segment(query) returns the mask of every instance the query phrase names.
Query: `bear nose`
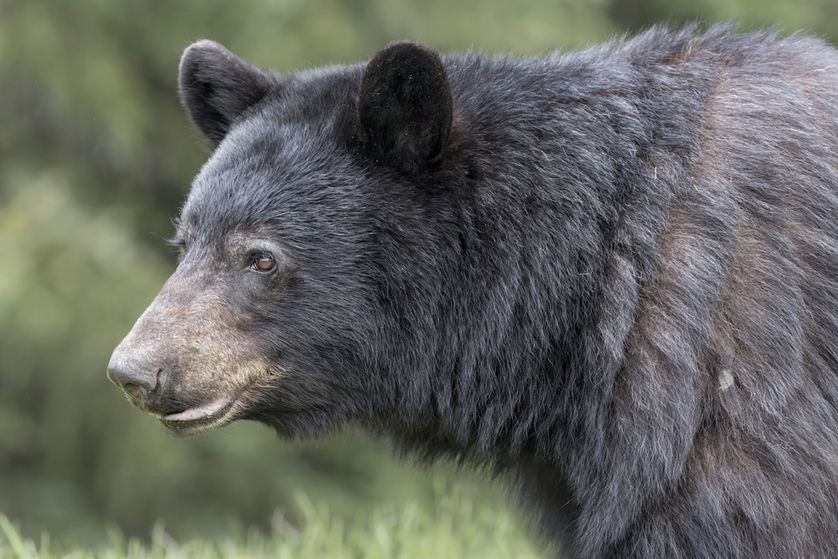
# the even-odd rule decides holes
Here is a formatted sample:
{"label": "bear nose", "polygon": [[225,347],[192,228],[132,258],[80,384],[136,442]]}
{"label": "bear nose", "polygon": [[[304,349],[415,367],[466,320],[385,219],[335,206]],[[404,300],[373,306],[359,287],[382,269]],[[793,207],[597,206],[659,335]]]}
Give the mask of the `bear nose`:
{"label": "bear nose", "polygon": [[114,383],[125,391],[133,400],[143,400],[158,387],[160,369],[142,361],[127,359],[114,355],[109,362],[107,369],[107,377]]}

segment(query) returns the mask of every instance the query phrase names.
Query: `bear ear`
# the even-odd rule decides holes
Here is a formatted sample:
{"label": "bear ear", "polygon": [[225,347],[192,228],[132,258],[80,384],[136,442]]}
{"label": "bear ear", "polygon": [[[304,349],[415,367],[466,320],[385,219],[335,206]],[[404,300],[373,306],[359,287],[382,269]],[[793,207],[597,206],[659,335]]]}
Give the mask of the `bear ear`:
{"label": "bear ear", "polygon": [[195,124],[212,143],[214,148],[222,141],[234,120],[264,96],[274,83],[274,78],[242,60],[218,43],[203,39],[187,47],[182,56],[179,68],[179,92],[181,101]]}
{"label": "bear ear", "polygon": [[417,173],[432,167],[442,158],[452,125],[453,105],[450,87],[441,58],[436,52],[419,44],[408,42],[397,42],[387,46],[377,53],[367,65],[362,81],[359,100],[359,117],[361,128],[361,140],[370,154],[379,161],[409,173]]}

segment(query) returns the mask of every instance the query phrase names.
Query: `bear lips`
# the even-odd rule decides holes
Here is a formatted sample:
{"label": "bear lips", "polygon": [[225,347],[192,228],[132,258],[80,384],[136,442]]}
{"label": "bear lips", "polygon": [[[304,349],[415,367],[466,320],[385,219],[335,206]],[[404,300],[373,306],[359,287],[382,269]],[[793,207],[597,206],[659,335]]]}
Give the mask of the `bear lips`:
{"label": "bear lips", "polygon": [[239,394],[234,397],[223,397],[206,404],[187,409],[179,412],[166,415],[159,418],[162,424],[168,429],[178,434],[196,434],[226,424],[232,420],[234,404],[239,400]]}

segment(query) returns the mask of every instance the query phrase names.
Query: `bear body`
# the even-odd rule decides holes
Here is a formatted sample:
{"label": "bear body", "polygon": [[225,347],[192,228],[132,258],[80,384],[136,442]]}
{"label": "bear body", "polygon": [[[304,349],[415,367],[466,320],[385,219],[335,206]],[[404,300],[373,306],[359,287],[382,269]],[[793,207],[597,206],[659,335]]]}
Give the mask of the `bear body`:
{"label": "bear body", "polygon": [[181,94],[192,118],[216,149],[194,182],[174,241],[185,250],[178,269],[111,359],[110,373],[135,401],[176,432],[196,432],[241,418],[263,421],[289,437],[309,436],[352,422],[392,437],[403,447],[431,456],[454,455],[490,465],[517,478],[549,536],[559,539],[563,552],[582,557],[828,557],[838,549],[838,52],[814,39],[716,29],[655,30],[575,54],[519,59],[460,53],[441,57],[419,45],[399,42],[384,49],[369,63],[282,76],[256,70],[212,42],[188,48],[181,65]]}

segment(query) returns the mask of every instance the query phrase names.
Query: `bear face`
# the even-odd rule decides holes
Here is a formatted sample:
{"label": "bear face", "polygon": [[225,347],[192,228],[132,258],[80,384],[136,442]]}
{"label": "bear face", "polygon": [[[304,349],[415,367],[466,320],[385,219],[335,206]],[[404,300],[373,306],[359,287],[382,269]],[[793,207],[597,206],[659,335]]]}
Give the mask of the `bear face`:
{"label": "bear face", "polygon": [[433,224],[424,223],[425,192],[439,174],[452,174],[442,165],[452,123],[451,95],[439,55],[415,44],[397,43],[381,51],[366,68],[348,67],[281,78],[250,66],[216,43],[202,41],[186,49],[180,67],[180,96],[193,121],[214,146],[214,154],[197,176],[177,222],[173,243],[181,252],[177,269],[111,357],[109,375],[135,404],[158,417],[166,427],[179,434],[194,434],[242,418],[262,419],[290,436],[316,432],[376,407],[375,396],[383,398],[394,380],[386,377],[380,348],[371,341],[386,338],[384,279],[380,261],[387,256],[379,243],[380,231],[415,222],[432,231]]}

